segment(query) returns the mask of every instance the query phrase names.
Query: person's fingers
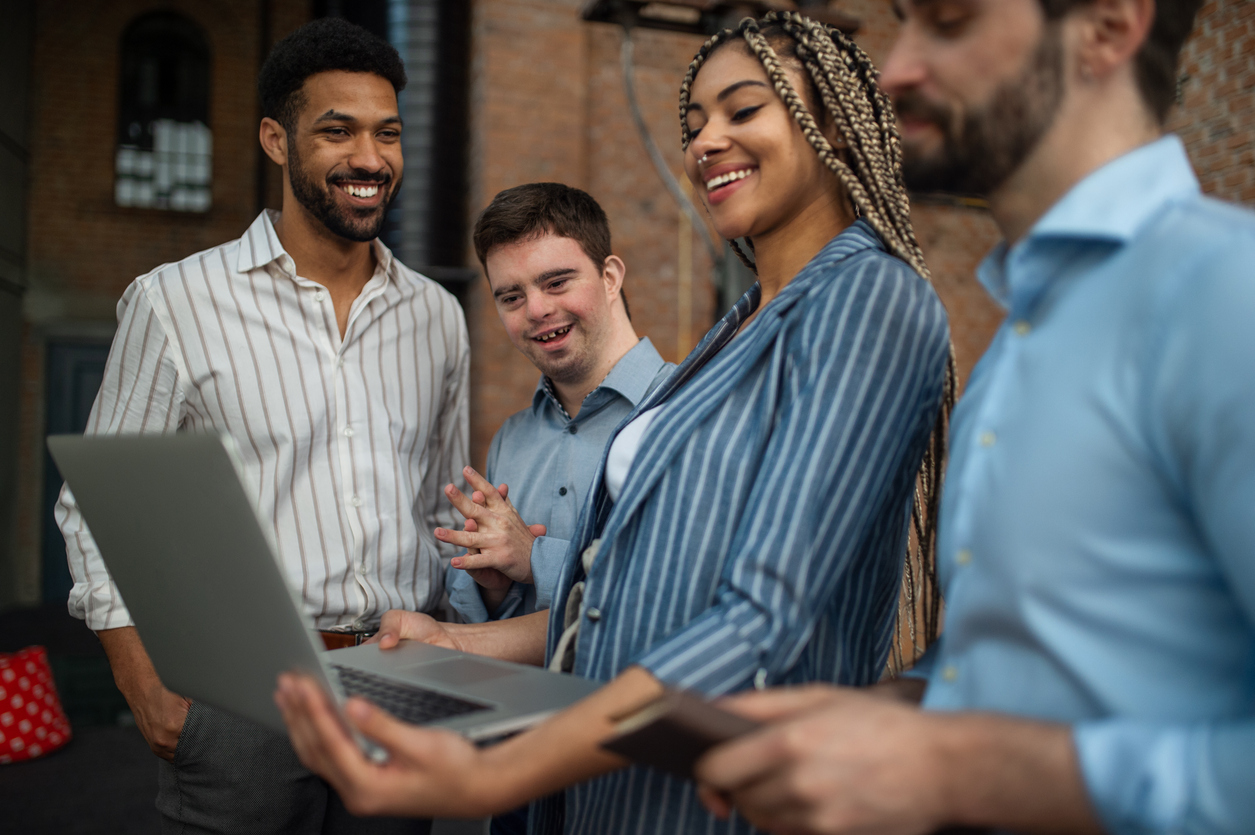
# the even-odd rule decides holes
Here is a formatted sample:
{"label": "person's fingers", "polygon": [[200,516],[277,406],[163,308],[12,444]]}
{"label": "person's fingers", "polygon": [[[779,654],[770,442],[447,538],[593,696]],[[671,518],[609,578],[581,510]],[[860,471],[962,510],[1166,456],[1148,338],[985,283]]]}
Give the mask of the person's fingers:
{"label": "person's fingers", "polygon": [[786,769],[780,769],[765,776],[760,780],[748,784],[729,794],[730,804],[752,824],[761,829],[766,829],[774,833],[808,833],[814,831],[810,826],[815,811],[814,802],[802,796],[798,775]]}
{"label": "person's fingers", "polygon": [[473,569],[468,571],[472,578],[479,585],[492,590],[499,590],[508,589],[513,585],[514,581],[501,572],[495,569]]}
{"label": "person's fingers", "polygon": [[505,506],[504,498],[493,485],[473,468],[469,466],[463,468],[463,474],[467,478],[468,486],[474,490],[484,495],[485,504],[489,509],[496,510]]}
{"label": "person's fingers", "polygon": [[459,512],[467,519],[482,519],[487,511],[485,507],[476,504],[452,483],[445,486],[445,495]]}
{"label": "person's fingers", "polygon": [[745,785],[762,779],[787,761],[789,752],[783,726],[771,726],[737,738],[727,743],[717,746],[697,761],[694,772],[698,780],[714,789],[727,792],[736,790]]}
{"label": "person's fingers", "polygon": [[[436,528],[433,533],[437,539],[461,547],[472,549],[479,549],[485,546],[484,538],[486,534],[478,533],[453,531],[445,528]],[[454,567],[461,567],[454,559]]]}
{"label": "person's fingers", "polygon": [[705,785],[698,785],[698,796],[703,805],[709,811],[718,819],[725,820],[729,817],[732,807],[727,797],[721,793]]}
{"label": "person's fingers", "polygon": [[292,745],[302,763],[328,781],[342,795],[348,794],[356,787],[370,782],[366,775],[373,767],[364,757],[345,727],[334,707],[315,680],[303,675],[286,674],[280,677],[276,700],[288,728]]}
{"label": "person's fingers", "polygon": [[823,685],[810,685],[798,687],[784,687],[758,691],[750,691],[721,699],[716,702],[718,707],[743,716],[765,722],[773,721],[829,706],[846,695],[840,689]]}
{"label": "person's fingers", "polygon": [[530,531],[534,537],[538,537],[545,536],[547,532],[547,529],[545,525],[537,523],[528,526]]}
{"label": "person's fingers", "polygon": [[503,500],[509,500],[508,495],[509,489],[508,484],[502,483],[497,488],[498,492]]}
{"label": "person's fingers", "polygon": [[476,490],[471,493],[471,500],[476,504],[482,506],[486,506],[487,501],[483,491]]}
{"label": "person's fingers", "polygon": [[508,567],[508,563],[490,554],[486,554],[482,553],[470,553],[454,558],[451,563],[453,567],[465,570],[494,569],[501,570]]}
{"label": "person's fingers", "polygon": [[379,630],[364,643],[377,643],[381,650],[391,649],[398,645],[401,640],[414,640],[430,642],[434,636],[440,637],[440,627],[429,615],[401,610],[389,610],[382,616]]}

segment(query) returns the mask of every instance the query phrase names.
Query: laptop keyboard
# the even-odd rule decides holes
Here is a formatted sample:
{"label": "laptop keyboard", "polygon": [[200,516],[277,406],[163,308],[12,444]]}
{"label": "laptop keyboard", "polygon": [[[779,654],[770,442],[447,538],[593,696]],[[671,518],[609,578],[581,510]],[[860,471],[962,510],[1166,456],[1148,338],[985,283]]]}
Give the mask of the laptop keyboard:
{"label": "laptop keyboard", "polygon": [[410,685],[403,684],[377,675],[339,665],[332,665],[338,674],[341,685],[347,694],[364,697],[400,720],[414,724],[422,724],[489,709],[489,705],[470,701]]}

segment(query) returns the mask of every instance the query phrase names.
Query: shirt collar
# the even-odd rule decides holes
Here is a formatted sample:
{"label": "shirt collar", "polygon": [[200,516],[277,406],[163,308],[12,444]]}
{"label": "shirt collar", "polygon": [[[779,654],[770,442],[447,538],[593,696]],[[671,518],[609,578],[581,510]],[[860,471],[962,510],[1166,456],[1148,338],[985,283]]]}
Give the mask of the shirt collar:
{"label": "shirt collar", "polygon": [[[635,407],[646,395],[652,382],[665,363],[648,337],[644,337],[618,361],[603,381],[585,399],[586,403],[596,392],[607,389],[619,393]],[[548,377],[542,375],[533,396],[533,410],[538,412],[546,399],[550,399],[561,411],[565,413]]]}
{"label": "shirt collar", "polygon": [[1200,187],[1181,140],[1170,134],[1112,160],[1088,175],[1075,185],[1041,217],[1024,238],[1013,246],[1001,241],[982,262],[977,271],[978,279],[992,295],[1006,306],[1011,290],[1008,282],[1015,280],[1007,274],[1008,261],[1020,252],[1046,240],[1103,242],[1121,245],[1133,239],[1144,224],[1168,203],[1199,194]]}
{"label": "shirt collar", "polygon": [[[278,261],[281,270],[286,274],[295,276],[294,262],[282,246],[274,227],[274,222],[281,215],[277,210],[265,209],[258,216],[240,239],[236,268],[238,273],[246,273]],[[376,258],[378,272],[390,277],[392,273],[393,257],[391,251],[377,238],[371,242]]]}

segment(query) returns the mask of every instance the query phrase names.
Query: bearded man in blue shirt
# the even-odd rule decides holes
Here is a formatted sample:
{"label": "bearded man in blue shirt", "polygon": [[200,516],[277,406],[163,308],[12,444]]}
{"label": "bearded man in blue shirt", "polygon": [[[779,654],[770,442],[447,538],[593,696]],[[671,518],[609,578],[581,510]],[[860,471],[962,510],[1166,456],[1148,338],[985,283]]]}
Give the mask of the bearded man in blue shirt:
{"label": "bearded man in blue shirt", "polygon": [[732,708],[767,721],[766,729],[716,749],[698,765],[709,806],[738,812],[771,831],[923,833],[953,825],[1025,832],[1255,833],[1255,236],[1252,213],[1203,197],[1180,140],[1162,132],[1176,89],[1177,58],[1201,2],[1192,0],[897,0],[902,28],[882,76],[898,107],[909,182],[916,190],[984,195],[1005,238],[980,267],[979,280],[1009,312],[953,415],[950,463],[942,503],[938,557],[947,606],[945,633],[908,679],[858,692],[822,687],[754,694],[729,701]]}
{"label": "bearded man in blue shirt", "polygon": [[542,373],[529,408],[510,416],[494,437],[488,456],[486,478],[467,466],[464,472],[474,492],[469,498],[450,483],[445,493],[466,519],[466,531],[435,529],[436,538],[471,550],[453,560],[447,581],[450,604],[464,622],[479,623],[547,610],[578,517],[606,444],[614,429],[671,370],[649,340],[636,335],[622,288],[627,266],[611,250],[610,226],[602,207],[586,192],[560,183],[529,183],[500,192],[478,218],[473,235],[475,249],[493,293],[494,304],[511,343]]}

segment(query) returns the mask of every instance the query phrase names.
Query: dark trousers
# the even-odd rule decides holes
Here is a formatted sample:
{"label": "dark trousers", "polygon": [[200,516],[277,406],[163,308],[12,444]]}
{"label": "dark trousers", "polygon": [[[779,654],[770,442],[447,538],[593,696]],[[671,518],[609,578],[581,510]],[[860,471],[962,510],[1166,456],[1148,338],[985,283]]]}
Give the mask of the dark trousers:
{"label": "dark trousers", "polygon": [[359,818],[349,814],[334,789],[300,764],[286,736],[197,702],[193,703],[178,742],[173,764],[161,759],[157,803],[164,835],[180,835],[293,833],[303,835],[428,835],[432,823],[427,820],[387,818]]}

